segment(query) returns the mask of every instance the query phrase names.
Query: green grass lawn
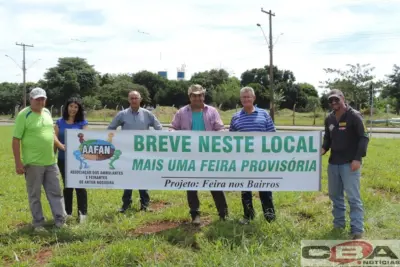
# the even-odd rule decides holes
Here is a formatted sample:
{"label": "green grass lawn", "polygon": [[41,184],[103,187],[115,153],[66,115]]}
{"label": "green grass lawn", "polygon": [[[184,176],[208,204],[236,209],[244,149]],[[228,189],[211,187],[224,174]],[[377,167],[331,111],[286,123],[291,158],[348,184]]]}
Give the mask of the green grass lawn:
{"label": "green grass lawn", "polygon": [[[315,116],[315,125],[314,122],[314,113],[295,113],[295,120],[293,124],[293,111],[286,109],[277,111],[275,115],[275,124],[278,126],[289,126],[293,125],[300,126],[323,126],[324,120],[327,114],[323,112],[317,112]],[[117,113],[119,111],[107,109],[103,110],[88,111],[87,118],[90,122],[105,122],[109,123]],[[162,124],[170,124],[177,110],[175,107],[159,106],[153,112]],[[225,125],[229,125],[233,114],[238,110],[232,109],[234,110],[219,111],[221,118]],[[373,116],[373,120],[399,117],[397,114],[390,114],[380,113]],[[400,127],[400,124],[392,124],[386,125],[386,123],[381,123],[377,124],[374,124],[373,127]],[[10,116],[1,115],[0,119],[9,119]],[[365,116],[365,120],[369,120],[369,115]],[[59,118],[59,116],[54,116],[55,120]],[[367,126],[370,127],[369,123]]]}
{"label": "green grass lawn", "polygon": [[[296,112],[294,122],[293,124],[293,111],[286,109],[277,111],[275,115],[275,124],[278,126],[288,126],[292,125],[303,126],[323,126],[324,120],[327,114],[323,112],[317,112],[315,116],[315,125],[314,122],[314,113],[300,113]],[[110,122],[115,115],[116,115],[117,111],[113,110],[96,110],[88,113],[88,121],[105,122]],[[159,106],[153,112],[160,121],[161,122],[167,124],[171,123],[173,117],[177,110],[176,108],[172,107]],[[219,112],[222,120],[227,126],[230,122],[233,114],[239,110],[233,109],[234,110],[220,111]],[[380,119],[387,119],[388,115],[383,113],[373,115],[373,120]],[[375,124],[372,126],[379,127],[386,127],[386,122],[379,124]],[[400,127],[399,123],[394,125],[390,124],[387,126],[392,127]],[[393,114],[389,114],[389,118],[398,117],[398,115]],[[369,116],[365,116],[365,120],[369,120]]]}
{"label": "green grass lawn", "polygon": [[[43,191],[42,200],[45,216],[49,221],[47,227],[49,233],[39,234],[33,233],[30,227],[31,217],[29,210],[24,178],[15,174],[11,146],[11,127],[0,127],[0,175],[2,182],[0,189],[0,266],[7,266],[91,266],[300,266],[300,243],[302,239],[347,239],[349,227],[343,232],[332,231],[331,205],[327,195],[327,179],[326,174],[327,156],[324,157],[323,170],[322,192],[274,192],[275,203],[277,210],[277,221],[269,225],[263,220],[259,198],[254,199],[255,208],[258,212],[256,220],[250,225],[242,226],[237,223],[242,215],[240,192],[227,192],[228,203],[232,220],[225,222],[219,222],[210,192],[201,191],[200,196],[204,225],[200,229],[196,229],[187,224],[189,217],[185,193],[181,191],[150,191],[154,213],[144,213],[133,210],[123,215],[116,213],[121,204],[122,190],[89,190],[89,219],[86,225],[80,225],[74,221],[70,222],[67,228],[59,230],[53,229],[50,209]],[[400,149],[400,139],[372,139],[362,173],[362,196],[365,207],[366,239],[400,239],[399,215],[400,211],[400,182],[398,156]],[[134,208],[138,208],[138,191],[134,191],[135,204]]]}

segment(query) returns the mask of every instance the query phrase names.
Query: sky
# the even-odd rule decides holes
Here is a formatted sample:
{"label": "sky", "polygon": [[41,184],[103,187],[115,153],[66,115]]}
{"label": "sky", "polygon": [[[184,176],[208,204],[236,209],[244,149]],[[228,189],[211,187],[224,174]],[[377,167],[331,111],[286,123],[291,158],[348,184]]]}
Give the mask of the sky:
{"label": "sky", "polygon": [[59,57],[83,57],[101,73],[133,73],[143,70],[155,72],[168,70],[168,79],[176,79],[176,70],[184,65],[187,79],[194,73],[215,68],[224,68],[233,76],[240,78],[241,74],[248,69],[259,68],[269,64],[269,54],[268,45],[262,31],[269,37],[269,17],[260,10],[272,10],[273,59],[277,68],[292,70],[297,82],[306,82],[318,87],[320,82],[327,79],[324,68],[346,68],[346,64],[372,64],[377,79],[384,79],[386,75],[391,73],[394,64],[400,64],[400,0],[282,0],[278,1],[240,0],[148,0],[144,1],[132,0],[0,0],[0,82],[22,82],[22,47],[15,44],[22,43],[35,46],[26,48],[27,81],[38,81],[48,69],[55,66]]}

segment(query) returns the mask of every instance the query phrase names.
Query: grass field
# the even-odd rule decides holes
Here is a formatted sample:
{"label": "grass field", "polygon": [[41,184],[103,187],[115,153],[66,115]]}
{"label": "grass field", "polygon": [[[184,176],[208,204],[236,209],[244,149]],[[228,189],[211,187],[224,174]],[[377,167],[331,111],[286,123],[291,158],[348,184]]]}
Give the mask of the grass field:
{"label": "grass field", "polygon": [[[115,212],[121,205],[122,190],[89,190],[89,220],[84,226],[72,221],[67,228],[57,230],[52,227],[51,211],[43,192],[42,199],[45,216],[49,221],[47,227],[48,233],[36,234],[30,229],[31,216],[29,211],[24,178],[15,174],[11,148],[11,127],[0,127],[0,175],[2,182],[0,189],[0,266],[95,266],[300,266],[300,243],[302,239],[348,239],[348,231],[332,231],[330,202],[327,196],[327,181],[326,176],[327,156],[324,157],[323,170],[323,192],[281,192],[273,193],[277,210],[277,221],[270,224],[266,223],[260,213],[261,208],[258,197],[253,200],[258,214],[254,223],[244,226],[237,224],[242,215],[240,193],[228,191],[227,196],[232,221],[219,222],[210,192],[200,192],[200,198],[204,224],[200,229],[196,229],[187,224],[189,217],[185,193],[181,191],[150,191],[154,212],[150,213],[131,211],[122,215]],[[398,158],[400,147],[400,139],[372,139],[362,173],[362,192],[366,213],[366,239],[400,239],[399,215],[400,211],[400,182]],[[133,191],[136,202],[135,209],[138,205],[138,191]]]}
{"label": "grass field", "polygon": [[[323,126],[324,120],[327,114],[323,112],[318,112],[314,115],[314,113],[303,113],[295,112],[295,121],[293,125],[293,111],[286,109],[277,111],[275,115],[275,124],[279,126],[287,126],[291,125],[304,126],[314,126],[314,117],[315,115],[315,126]],[[169,107],[159,106],[153,112],[159,120],[163,123],[167,124],[171,123],[173,117],[177,110],[177,109],[173,107]],[[88,119],[91,121],[103,121],[110,122],[117,112],[114,110],[96,110],[88,113]],[[233,110],[219,111],[222,120],[226,125],[230,123],[232,116],[238,110],[234,109]],[[373,120],[391,118],[398,117],[398,115],[392,114],[379,113],[373,116]],[[385,127],[387,123],[381,123],[377,124],[374,124],[374,126],[379,127]],[[393,125],[389,123],[388,127],[399,127],[399,124]],[[369,120],[369,116],[365,116],[365,120]]]}
{"label": "grass field", "polygon": [[[292,125],[303,126],[314,126],[314,113],[295,113],[295,121],[293,125],[293,111],[286,109],[277,111],[275,118],[275,124],[278,126],[288,126]],[[99,110],[89,111],[87,115],[87,119],[92,122],[110,122],[117,113],[119,111],[107,109]],[[171,123],[172,119],[177,110],[175,107],[159,106],[153,112],[160,121],[162,123],[167,124]],[[234,110],[219,111],[221,118],[227,126],[230,122],[232,115],[238,110],[233,109]],[[324,119],[327,114],[323,112],[317,112],[315,116],[315,126],[323,126]],[[388,118],[400,117],[395,114],[387,114],[382,112],[373,116],[373,120],[381,119],[385,120]],[[373,127],[400,127],[400,124],[394,124],[389,123],[387,126],[385,121],[384,123],[374,124]],[[9,119],[10,116],[1,115],[0,119]],[[369,115],[364,117],[366,121],[370,119]],[[59,118],[59,115],[57,116],[53,114],[55,119]]]}

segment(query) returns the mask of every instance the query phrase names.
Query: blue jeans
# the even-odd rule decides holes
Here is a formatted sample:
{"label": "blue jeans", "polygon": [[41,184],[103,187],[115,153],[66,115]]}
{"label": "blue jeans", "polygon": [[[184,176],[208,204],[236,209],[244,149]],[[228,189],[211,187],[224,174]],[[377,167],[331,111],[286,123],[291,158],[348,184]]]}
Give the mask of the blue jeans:
{"label": "blue jeans", "polygon": [[344,195],[345,190],[350,208],[350,218],[351,234],[359,234],[364,232],[364,215],[363,204],[360,195],[360,186],[361,168],[355,171],[351,171],[351,165],[349,163],[340,165],[328,164],[328,186],[329,196],[333,204],[332,214],[334,218],[333,221],[334,228],[345,228],[345,215],[346,209]]}

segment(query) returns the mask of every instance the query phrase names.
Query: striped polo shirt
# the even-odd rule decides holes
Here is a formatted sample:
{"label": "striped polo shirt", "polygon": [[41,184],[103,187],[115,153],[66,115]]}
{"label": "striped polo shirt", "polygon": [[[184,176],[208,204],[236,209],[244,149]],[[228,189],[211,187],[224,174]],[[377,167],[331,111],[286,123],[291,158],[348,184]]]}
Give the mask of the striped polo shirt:
{"label": "striped polo shirt", "polygon": [[276,130],[275,126],[269,114],[263,109],[255,107],[253,112],[249,114],[242,110],[234,114],[231,120],[230,127],[230,131],[241,132],[275,132]]}

